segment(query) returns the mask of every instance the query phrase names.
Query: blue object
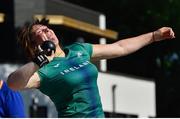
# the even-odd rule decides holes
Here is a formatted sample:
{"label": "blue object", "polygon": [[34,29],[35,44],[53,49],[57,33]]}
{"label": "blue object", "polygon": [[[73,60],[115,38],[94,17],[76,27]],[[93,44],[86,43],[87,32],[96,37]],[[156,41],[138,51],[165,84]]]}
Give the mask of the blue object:
{"label": "blue object", "polygon": [[14,91],[9,88],[8,87],[6,83],[2,80],[0,80],[1,81],[3,81],[3,83],[1,87],[0,88],[0,117],[13,118],[21,118],[25,117],[24,106],[23,100],[19,92],[18,91]]}

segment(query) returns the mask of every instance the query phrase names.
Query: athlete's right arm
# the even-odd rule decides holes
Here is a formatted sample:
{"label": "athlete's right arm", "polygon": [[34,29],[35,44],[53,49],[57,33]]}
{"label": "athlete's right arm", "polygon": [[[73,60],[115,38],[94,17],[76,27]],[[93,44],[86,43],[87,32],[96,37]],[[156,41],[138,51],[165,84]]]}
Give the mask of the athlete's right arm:
{"label": "athlete's right arm", "polygon": [[30,62],[26,64],[19,68],[15,71],[11,73],[8,77],[7,83],[10,88],[14,90],[18,90],[31,88],[35,88],[39,87],[40,83],[40,79],[37,73],[36,72],[39,68],[39,66],[33,62]]}

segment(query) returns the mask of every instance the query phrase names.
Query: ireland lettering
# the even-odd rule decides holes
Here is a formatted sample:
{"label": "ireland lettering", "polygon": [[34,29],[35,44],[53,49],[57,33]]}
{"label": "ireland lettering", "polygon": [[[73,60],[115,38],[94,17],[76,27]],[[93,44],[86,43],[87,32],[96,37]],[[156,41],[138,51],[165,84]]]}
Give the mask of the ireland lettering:
{"label": "ireland lettering", "polygon": [[80,64],[76,65],[78,66],[73,66],[67,69],[64,69],[64,70],[60,72],[63,76],[64,75],[71,72],[75,71],[89,64],[91,62],[87,61],[85,62],[84,62]]}

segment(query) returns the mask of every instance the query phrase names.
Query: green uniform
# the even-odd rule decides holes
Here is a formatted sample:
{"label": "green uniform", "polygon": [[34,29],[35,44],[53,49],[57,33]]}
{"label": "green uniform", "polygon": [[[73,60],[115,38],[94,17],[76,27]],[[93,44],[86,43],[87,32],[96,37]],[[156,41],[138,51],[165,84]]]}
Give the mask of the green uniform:
{"label": "green uniform", "polygon": [[66,57],[55,57],[51,62],[40,69],[39,69],[38,73],[40,77],[40,86],[39,88],[41,92],[49,96],[50,98],[54,103],[57,109],[58,113],[58,117],[104,117],[104,112],[103,114],[102,106],[98,89],[97,84],[97,79],[98,71],[95,65],[94,65],[90,62],[90,58],[92,54],[92,45],[87,43],[75,43],[71,45],[64,48],[65,54],[66,52]]}

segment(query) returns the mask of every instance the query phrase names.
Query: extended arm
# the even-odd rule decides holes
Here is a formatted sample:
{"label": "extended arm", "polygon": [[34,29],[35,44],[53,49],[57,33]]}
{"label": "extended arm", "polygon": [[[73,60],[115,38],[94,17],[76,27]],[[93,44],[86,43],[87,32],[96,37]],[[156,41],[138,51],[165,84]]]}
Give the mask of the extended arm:
{"label": "extended arm", "polygon": [[114,58],[127,55],[134,52],[147,45],[152,43],[153,42],[160,41],[162,40],[175,38],[174,33],[171,28],[167,27],[163,27],[157,30],[158,31],[151,32],[134,37],[120,40],[114,43],[110,44],[101,45],[97,44],[98,45],[93,45],[93,52],[92,59],[94,60],[107,59]]}

